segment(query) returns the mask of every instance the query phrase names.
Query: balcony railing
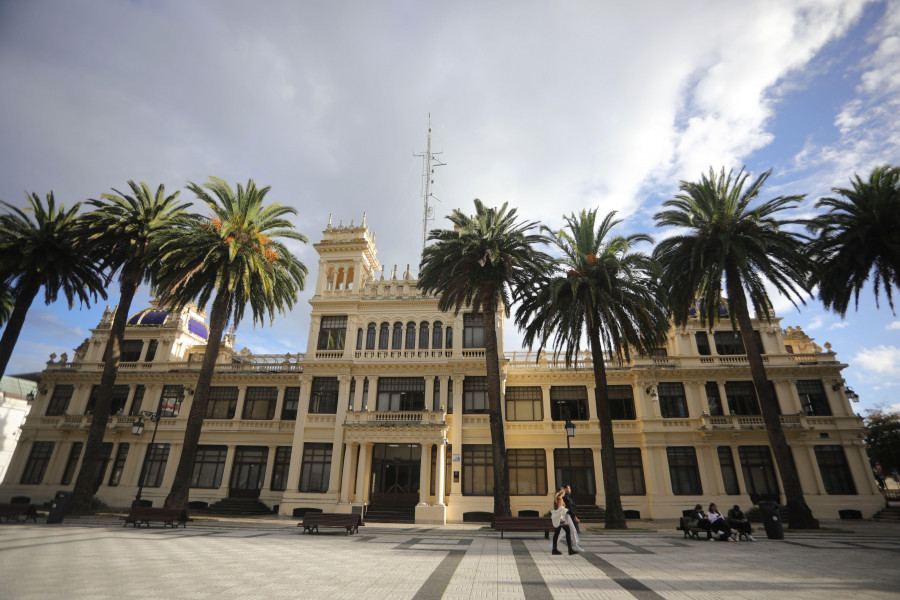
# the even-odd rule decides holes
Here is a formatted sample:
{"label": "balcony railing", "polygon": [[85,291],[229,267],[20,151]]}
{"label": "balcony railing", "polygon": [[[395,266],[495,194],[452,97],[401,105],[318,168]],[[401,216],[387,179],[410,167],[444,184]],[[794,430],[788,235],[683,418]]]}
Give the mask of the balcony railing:
{"label": "balcony railing", "polygon": [[446,426],[445,413],[441,411],[395,411],[375,412],[362,411],[358,412],[348,412],[345,417],[344,426],[379,426],[402,425],[423,425]]}
{"label": "balcony railing", "polygon": [[[701,429],[708,430],[714,430],[765,429],[764,417],[757,415],[721,415],[717,416],[701,415]],[[835,420],[830,417],[810,417],[803,415],[781,415],[779,419],[784,430],[807,429],[814,429],[826,426],[835,426]]]}

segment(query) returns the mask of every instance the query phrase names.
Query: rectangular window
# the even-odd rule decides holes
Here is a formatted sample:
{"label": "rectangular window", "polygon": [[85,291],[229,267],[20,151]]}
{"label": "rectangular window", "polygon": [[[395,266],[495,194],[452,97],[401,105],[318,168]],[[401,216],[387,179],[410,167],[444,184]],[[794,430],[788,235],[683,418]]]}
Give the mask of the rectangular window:
{"label": "rectangular window", "polygon": [[657,387],[658,393],[658,400],[660,407],[661,414],[663,418],[688,418],[688,412],[684,388],[682,382],[660,382]]}
{"label": "rectangular window", "polygon": [[321,320],[317,348],[319,350],[343,350],[345,343],[347,323],[347,316],[323,316]]}
{"label": "rectangular window", "polygon": [[299,406],[300,387],[289,387],[285,389],[281,420],[296,420]]}
{"label": "rectangular window", "polygon": [[753,382],[749,381],[729,381],[725,383],[725,391],[730,413],[736,415],[760,415],[760,409]]}
{"label": "rectangular window", "polygon": [[83,447],[83,442],[74,442],[72,446],[66,463],[61,482],[61,485],[67,485],[71,484],[74,478],[75,472]]}
{"label": "rectangular window", "polygon": [[119,444],[115,460],[108,484],[109,486],[114,487],[119,485],[127,457],[130,447],[129,443],[123,442]]}
{"label": "rectangular window", "polygon": [[148,348],[144,360],[146,362],[151,362],[154,360],[155,356],[158,346],[158,340],[151,340],[148,345]]}
{"label": "rectangular window", "polygon": [[270,489],[274,491],[284,491],[286,487],[292,448],[289,446],[279,446],[276,449],[273,465],[273,469]]}
{"label": "rectangular window", "polygon": [[822,478],[826,493],[830,495],[853,495],[857,493],[843,448],[839,445],[815,445],[814,449],[818,465]]}
{"label": "rectangular window", "polygon": [[636,420],[636,415],[634,401],[633,388],[629,385],[608,385],[608,394],[611,417],[614,420]]}
{"label": "rectangular window", "polygon": [[252,490],[259,490],[263,487],[268,457],[268,446],[236,446],[232,467],[230,485],[231,489]]}
{"label": "rectangular window", "polygon": [[[555,482],[554,490],[567,482],[573,488],[573,492],[577,495],[592,496],[596,494],[596,483],[594,479],[594,472],[593,451],[589,448],[554,448]],[[570,473],[570,461],[572,469]]]}
{"label": "rectangular window", "polygon": [[50,441],[36,441],[33,445],[24,469],[20,482],[22,484],[41,484],[48,464],[52,455],[54,447],[54,442]]}
{"label": "rectangular window", "polygon": [[[126,385],[114,385],[113,390],[113,395],[110,407],[109,415],[115,415],[124,409],[130,390],[130,386]],[[85,411],[85,415],[92,414],[94,406],[99,398],[100,385],[93,385]]]}
{"label": "rectangular window", "polygon": [[339,388],[339,382],[337,377],[314,377],[311,388],[309,406],[309,414],[336,414]]}
{"label": "rectangular window", "polygon": [[161,486],[169,454],[169,444],[156,443],[148,446],[146,457],[141,472],[140,479],[145,487],[159,487]]}
{"label": "rectangular window", "polygon": [[696,332],[695,337],[698,353],[700,355],[705,356],[711,354],[711,350],[709,342],[708,334],[705,332]]}
{"label": "rectangular window", "polygon": [[239,391],[237,386],[214,386],[210,388],[209,399],[205,419],[233,419],[235,415]]}
{"label": "rectangular window", "polygon": [[99,465],[95,487],[99,488],[103,481],[107,468],[112,457],[113,446],[113,442],[103,442],[101,445],[99,460]]}
{"label": "rectangular window", "polygon": [[615,448],[616,469],[621,495],[646,495],[641,452],[639,448]]}
{"label": "rectangular window", "polygon": [[695,449],[691,447],[667,447],[667,454],[673,495],[703,495]]}
{"label": "rectangular window", "polygon": [[74,385],[56,385],[47,407],[46,416],[59,416],[65,414],[74,391]]}
{"label": "rectangular window", "polygon": [[747,493],[754,499],[755,504],[759,499],[778,501],[780,492],[769,446],[739,446],[738,452]]}
{"label": "rectangular window", "polygon": [[720,416],[724,415],[723,407],[720,396],[718,384],[717,382],[706,382],[705,389],[709,410],[709,414],[713,416]]}
{"label": "rectangular window", "polygon": [[543,419],[542,402],[542,388],[535,386],[531,387],[519,386],[507,386],[505,391],[506,411],[506,421],[540,421]]}
{"label": "rectangular window", "polygon": [[405,378],[401,377],[379,377],[377,384],[377,391],[376,410],[380,412],[415,411],[421,411],[425,409],[425,379],[420,377]]}
{"label": "rectangular window", "polygon": [[141,384],[136,386],[129,413],[129,416],[138,416],[142,408],[143,399],[145,394],[145,386]]}
{"label": "rectangular window", "polygon": [[494,488],[493,474],[492,448],[489,444],[481,445],[464,444],[462,448],[462,469],[463,473],[462,492],[464,496],[492,496]]}
{"label": "rectangular window", "polygon": [[588,419],[587,390],[585,386],[552,386],[550,390],[551,412],[551,419],[555,421],[565,421],[567,417],[574,421]]}
{"label": "rectangular window", "polygon": [[143,348],[143,340],[124,340],[121,346],[119,361],[122,362],[136,362],[140,360],[141,352]]}
{"label": "rectangular window", "polygon": [[746,354],[741,335],[739,332],[731,331],[718,331],[714,333],[714,340],[716,347],[717,354],[722,355],[742,355]]}
{"label": "rectangular window", "polygon": [[245,399],[242,418],[248,420],[273,420],[278,391],[276,387],[251,387],[246,388]]}
{"label": "rectangular window", "polygon": [[484,348],[484,329],[483,314],[464,313],[463,318],[464,327],[463,336],[463,348]]}
{"label": "rectangular window", "polygon": [[221,485],[226,462],[227,446],[198,445],[193,467],[190,484],[190,488],[218,489]]}
{"label": "rectangular window", "polygon": [[488,414],[489,404],[487,390],[487,382],[485,376],[466,376],[463,382],[463,414]]}
{"label": "rectangular window", "polygon": [[821,380],[800,380],[796,382],[797,392],[805,414],[812,416],[831,416],[832,412]]}
{"label": "rectangular window", "polygon": [[[178,416],[184,397],[184,385],[165,385],[162,390],[160,404],[160,416],[172,418]],[[212,387],[210,394],[210,401],[212,403],[213,391],[218,388]],[[214,417],[209,417],[210,411],[208,407],[207,412],[207,418],[216,418]],[[235,386],[234,390],[236,402],[237,389]],[[234,414],[234,410],[232,407],[231,417],[227,418],[232,418]]]}
{"label": "rectangular window", "polygon": [[453,406],[454,396],[453,378],[452,377],[448,379],[447,404],[447,410],[448,414],[453,414],[454,410]]}
{"label": "rectangular window", "polygon": [[725,493],[729,495],[740,495],[740,489],[736,469],[731,448],[727,446],[719,446],[717,449],[723,481],[725,489]]}
{"label": "rectangular window", "polygon": [[333,444],[329,443],[304,443],[299,492],[323,493],[328,491]]}
{"label": "rectangular window", "polygon": [[546,454],[544,449],[509,449],[507,455],[511,495],[538,495],[543,496],[547,494],[547,477]]}

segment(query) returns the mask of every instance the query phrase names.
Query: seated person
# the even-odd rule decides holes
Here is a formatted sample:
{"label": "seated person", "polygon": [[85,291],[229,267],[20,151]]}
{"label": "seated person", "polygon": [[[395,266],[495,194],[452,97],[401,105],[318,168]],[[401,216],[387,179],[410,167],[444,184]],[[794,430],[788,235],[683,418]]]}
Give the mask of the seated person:
{"label": "seated person", "polygon": [[751,525],[738,505],[734,505],[732,509],[729,509],[727,516],[727,521],[729,525],[741,535],[745,535],[749,541],[754,541],[756,540],[750,535]]}
{"label": "seated person", "polygon": [[712,539],[712,535],[710,527],[710,522],[708,517],[702,510],[702,505],[696,504],[687,525],[691,528],[700,528],[705,530],[707,534],[707,539],[708,541]]}
{"label": "seated person", "polygon": [[725,518],[718,510],[716,503],[710,503],[707,515],[711,532],[715,531],[721,533],[720,541],[737,542],[737,533],[732,531]]}

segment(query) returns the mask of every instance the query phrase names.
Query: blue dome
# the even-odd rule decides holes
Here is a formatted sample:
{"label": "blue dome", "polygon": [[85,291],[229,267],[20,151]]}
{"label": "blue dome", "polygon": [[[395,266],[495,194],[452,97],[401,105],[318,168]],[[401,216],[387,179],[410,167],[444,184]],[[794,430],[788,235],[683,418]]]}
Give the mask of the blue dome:
{"label": "blue dome", "polygon": [[169,311],[149,308],[141,311],[132,316],[127,322],[127,325],[158,326],[162,325],[168,315]]}
{"label": "blue dome", "polygon": [[206,324],[194,318],[190,318],[188,326],[189,331],[202,338],[205,340],[208,339],[208,328]]}

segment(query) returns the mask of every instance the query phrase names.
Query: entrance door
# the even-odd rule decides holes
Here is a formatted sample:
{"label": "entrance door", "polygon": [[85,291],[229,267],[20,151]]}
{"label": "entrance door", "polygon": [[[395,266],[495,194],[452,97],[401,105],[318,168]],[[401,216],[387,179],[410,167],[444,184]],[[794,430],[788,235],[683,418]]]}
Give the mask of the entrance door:
{"label": "entrance door", "polygon": [[415,505],[419,499],[421,447],[415,444],[377,444],[373,449],[372,474],[372,488],[370,499],[372,503],[385,503],[397,505]]}
{"label": "entrance door", "polygon": [[554,491],[564,484],[571,485],[576,505],[588,506],[596,504],[596,491],[594,475],[593,453],[590,449],[582,448],[571,448],[571,476],[569,470],[570,458],[568,449],[562,449],[554,449],[554,458],[556,485]]}
{"label": "entrance door", "polygon": [[236,448],[231,477],[229,493],[230,498],[258,498],[264,481],[266,464],[268,455],[268,447],[246,447],[240,446]]}

